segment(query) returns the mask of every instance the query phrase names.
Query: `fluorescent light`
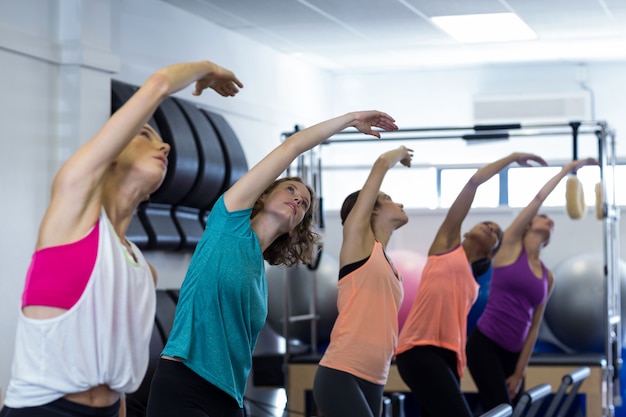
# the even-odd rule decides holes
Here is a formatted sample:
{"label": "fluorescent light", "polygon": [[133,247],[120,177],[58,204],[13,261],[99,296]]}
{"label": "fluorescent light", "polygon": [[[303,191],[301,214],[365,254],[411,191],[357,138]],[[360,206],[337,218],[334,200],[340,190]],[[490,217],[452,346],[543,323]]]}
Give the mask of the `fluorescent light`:
{"label": "fluorescent light", "polygon": [[512,13],[494,13],[492,14],[478,14],[430,17],[432,22],[455,39],[463,43],[474,43],[499,42],[529,40],[537,38],[537,35],[516,15]]}

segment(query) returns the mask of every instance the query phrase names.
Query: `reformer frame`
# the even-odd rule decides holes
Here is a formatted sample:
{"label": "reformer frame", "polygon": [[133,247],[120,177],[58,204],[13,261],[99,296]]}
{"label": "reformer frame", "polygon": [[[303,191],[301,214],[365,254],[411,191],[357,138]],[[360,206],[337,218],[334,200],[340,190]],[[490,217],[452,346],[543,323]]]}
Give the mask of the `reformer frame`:
{"label": "reformer frame", "polygon": [[[622,365],[622,344],[619,248],[619,226],[620,208],[616,205],[615,186],[615,167],[617,163],[615,131],[604,121],[571,121],[560,123],[521,123],[483,124],[471,126],[404,128],[391,132],[381,131],[381,138],[370,138],[354,129],[348,129],[333,135],[319,146],[328,146],[334,143],[405,141],[458,139],[476,143],[527,137],[571,135],[573,160],[577,158],[579,137],[583,135],[594,135],[597,139],[601,189],[601,217],[603,225],[604,291],[604,305],[605,329],[604,352],[606,358],[602,384],[602,417],[615,417],[615,405],[621,405],[619,371]],[[313,183],[316,192],[321,200],[321,178],[322,164],[314,149],[297,159],[295,168],[296,174]],[[290,316],[289,290],[285,282],[285,333],[287,351],[284,362],[289,362],[289,353],[288,324],[294,320],[311,320],[312,348],[313,353],[317,353],[317,335],[315,330],[317,317],[316,306],[316,284],[312,283],[312,312],[309,316],[295,318]],[[294,131],[282,133],[280,140],[284,140],[300,129],[296,124]],[[323,218],[320,207],[319,221],[323,229]],[[285,382],[288,382],[287,366],[285,366]],[[288,176],[292,174],[292,166],[287,171]]]}

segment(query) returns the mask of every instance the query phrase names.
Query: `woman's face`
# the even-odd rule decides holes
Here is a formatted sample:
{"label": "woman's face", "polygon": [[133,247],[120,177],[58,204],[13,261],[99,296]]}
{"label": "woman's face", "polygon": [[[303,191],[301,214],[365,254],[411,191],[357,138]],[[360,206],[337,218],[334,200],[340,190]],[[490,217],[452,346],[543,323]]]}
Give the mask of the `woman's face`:
{"label": "woman's face", "polygon": [[500,236],[502,236],[502,231],[500,227],[497,223],[489,221],[485,221],[476,225],[471,229],[470,233],[484,243],[484,247],[491,252],[499,245],[500,241]]}
{"label": "woman's face", "polygon": [[311,205],[311,195],[305,184],[295,180],[288,180],[278,184],[264,200],[264,211],[271,213],[277,216],[285,224],[280,228],[287,232],[293,230],[300,224]]}
{"label": "woman's face", "polygon": [[137,172],[150,183],[151,192],[157,189],[161,184],[166,175],[168,163],[168,155],[171,148],[169,144],[165,143],[153,128],[146,124],[124,149],[116,161],[118,165],[128,167],[128,169]]}
{"label": "woman's face", "polygon": [[554,231],[554,221],[548,216],[544,214],[538,214],[531,220],[530,230],[543,233],[545,234],[544,242],[543,246],[546,246],[549,242],[551,236]]}
{"label": "woman's face", "polygon": [[400,227],[408,222],[408,217],[403,208],[403,204],[394,202],[391,197],[383,192],[379,192],[376,205],[374,211],[378,218],[383,218],[399,224],[396,227]]}

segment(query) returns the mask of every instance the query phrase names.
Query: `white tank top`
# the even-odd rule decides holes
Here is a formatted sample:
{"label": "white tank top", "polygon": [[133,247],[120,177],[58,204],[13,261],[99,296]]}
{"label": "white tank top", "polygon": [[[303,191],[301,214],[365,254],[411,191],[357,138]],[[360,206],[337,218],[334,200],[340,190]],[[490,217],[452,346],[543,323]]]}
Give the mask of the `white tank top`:
{"label": "white tank top", "polygon": [[81,392],[104,383],[117,392],[133,392],[140,386],[147,368],[149,357],[149,343],[153,329],[156,303],[155,288],[150,268],[138,248],[133,245],[136,261],[128,253],[115,233],[106,213],[102,210],[99,223],[98,253],[93,270],[83,294],[75,305],[60,316],[44,320],[27,318],[20,312],[18,321],[12,374],[4,404],[13,408],[29,407],[47,404],[69,393]]}

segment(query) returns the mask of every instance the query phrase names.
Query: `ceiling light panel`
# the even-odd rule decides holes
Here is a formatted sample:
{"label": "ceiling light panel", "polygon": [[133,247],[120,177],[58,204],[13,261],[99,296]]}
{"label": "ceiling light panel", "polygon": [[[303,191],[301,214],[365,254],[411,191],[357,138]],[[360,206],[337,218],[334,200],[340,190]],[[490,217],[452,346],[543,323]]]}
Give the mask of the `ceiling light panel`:
{"label": "ceiling light panel", "polygon": [[484,14],[441,16],[431,17],[432,22],[455,39],[463,43],[478,43],[501,42],[531,40],[537,37],[536,33],[516,15],[512,13],[495,13],[491,14]]}

